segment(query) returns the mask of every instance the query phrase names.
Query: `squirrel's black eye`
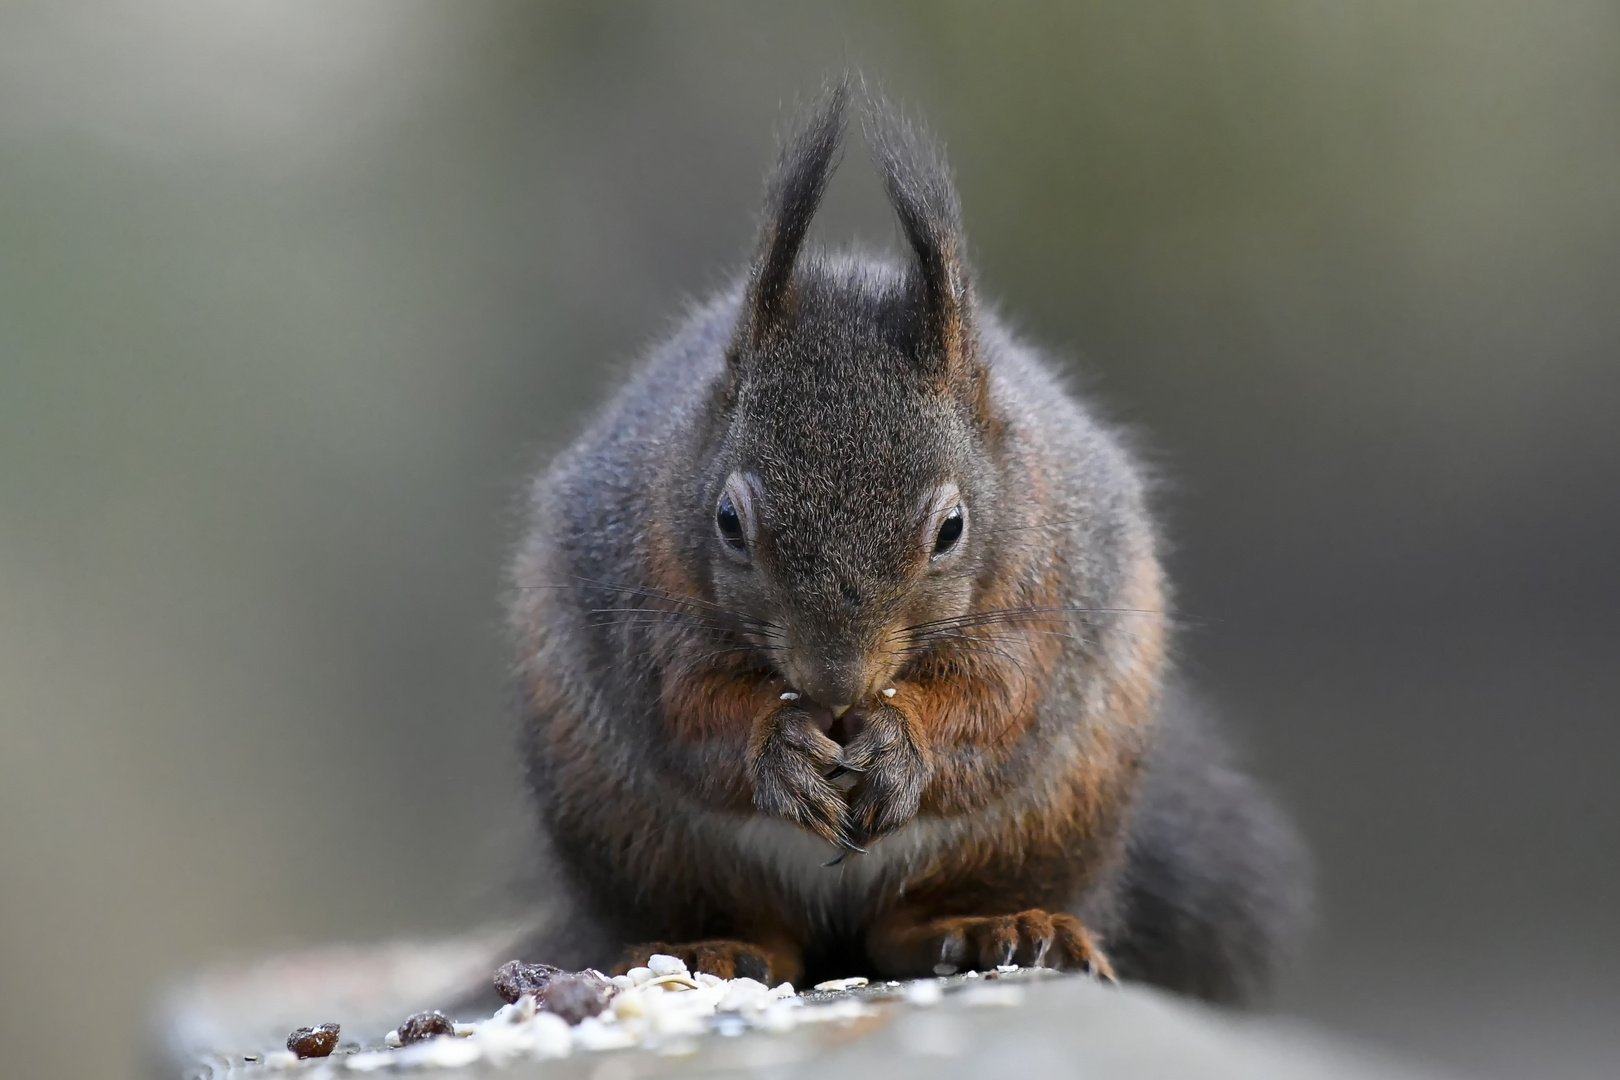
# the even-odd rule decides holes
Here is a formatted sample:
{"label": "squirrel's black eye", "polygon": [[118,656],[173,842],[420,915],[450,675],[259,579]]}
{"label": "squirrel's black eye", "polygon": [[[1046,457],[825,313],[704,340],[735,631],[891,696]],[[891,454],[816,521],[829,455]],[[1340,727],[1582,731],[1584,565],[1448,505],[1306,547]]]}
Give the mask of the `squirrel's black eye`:
{"label": "squirrel's black eye", "polygon": [[742,521],[729,492],[723,494],[716,511],[716,524],[723,541],[735,550],[742,551],[746,549],[746,541]]}
{"label": "squirrel's black eye", "polygon": [[964,527],[964,516],[961,506],[954,506],[942,520],[934,544],[933,553],[936,557],[947,553],[954,548],[962,536]]}

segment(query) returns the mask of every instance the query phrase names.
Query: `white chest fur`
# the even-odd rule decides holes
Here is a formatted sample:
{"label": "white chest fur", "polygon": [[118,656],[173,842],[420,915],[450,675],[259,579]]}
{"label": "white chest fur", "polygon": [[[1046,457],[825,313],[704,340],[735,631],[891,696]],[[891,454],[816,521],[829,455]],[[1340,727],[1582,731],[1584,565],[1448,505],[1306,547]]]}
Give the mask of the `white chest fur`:
{"label": "white chest fur", "polygon": [[874,842],[864,854],[851,853],[833,865],[826,865],[839,856],[839,850],[799,827],[778,819],[752,815],[727,817],[714,823],[730,834],[731,845],[746,874],[766,878],[812,921],[834,926],[856,924],[878,896],[904,887],[905,882],[927,866],[934,854],[958,835],[963,825],[934,818],[914,820],[895,833]]}

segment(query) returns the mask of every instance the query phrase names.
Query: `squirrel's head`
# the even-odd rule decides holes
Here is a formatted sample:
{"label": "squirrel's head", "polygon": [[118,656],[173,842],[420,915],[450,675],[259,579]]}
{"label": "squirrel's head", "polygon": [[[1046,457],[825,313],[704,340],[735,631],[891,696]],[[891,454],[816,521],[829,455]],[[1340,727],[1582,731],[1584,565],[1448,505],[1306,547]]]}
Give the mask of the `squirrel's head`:
{"label": "squirrel's head", "polygon": [[947,169],[931,146],[892,111],[878,104],[866,112],[868,139],[910,251],[903,265],[856,257],[799,257],[806,232],[837,159],[848,93],[839,85],[786,145],[771,181],[758,253],[742,297],[714,430],[713,455],[693,516],[716,600],[744,619],[743,631],[790,687],[836,712],[877,695],[909,661],[914,627],[967,614],[996,512],[995,429],[989,406],[988,375],[978,348],[956,196]]}

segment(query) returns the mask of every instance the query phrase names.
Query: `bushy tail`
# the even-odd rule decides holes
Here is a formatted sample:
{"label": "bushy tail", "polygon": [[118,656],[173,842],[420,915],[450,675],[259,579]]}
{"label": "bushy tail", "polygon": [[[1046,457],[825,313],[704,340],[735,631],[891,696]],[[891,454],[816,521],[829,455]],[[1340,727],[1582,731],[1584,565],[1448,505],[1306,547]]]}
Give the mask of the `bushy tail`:
{"label": "bushy tail", "polygon": [[1310,863],[1301,840],[1280,810],[1248,775],[1238,769],[1210,719],[1182,693],[1170,694],[1131,829],[1121,899],[1122,928],[1109,942],[1112,959],[1122,975],[1222,1004],[1248,1004],[1265,998],[1279,970],[1296,952],[1306,928],[1311,896]]}

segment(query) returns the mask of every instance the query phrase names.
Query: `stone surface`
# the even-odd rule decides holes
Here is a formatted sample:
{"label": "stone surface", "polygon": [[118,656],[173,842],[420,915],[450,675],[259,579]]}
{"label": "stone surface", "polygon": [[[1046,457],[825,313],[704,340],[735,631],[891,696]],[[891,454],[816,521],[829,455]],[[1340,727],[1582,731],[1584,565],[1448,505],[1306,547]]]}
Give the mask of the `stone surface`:
{"label": "stone surface", "polygon": [[[805,993],[808,1003],[855,999],[870,1006],[865,1015],[773,1033],[712,1034],[671,1040],[656,1048],[575,1053],[564,1060],[516,1060],[498,1068],[483,1060],[462,1067],[402,1070],[388,1065],[382,1073],[456,1080],[487,1077],[622,1080],[671,1076],[767,1076],[777,1079],[881,1075],[884,1079],[1001,1076],[1319,1080],[1424,1079],[1438,1076],[1284,1020],[1216,1011],[1138,987],[1111,987],[1083,978],[1024,971],[930,981],[931,985],[877,983],[846,991]],[[446,1008],[458,1022],[486,1018],[488,1010],[462,1016],[448,998],[466,987],[469,970],[493,971],[511,947],[510,933],[496,932],[457,942],[306,954],[198,978],[171,997],[161,1021],[167,1053],[158,1070],[165,1077],[359,1076],[348,1064],[354,1052],[382,1049],[384,1033],[411,1011],[401,1001]],[[334,1057],[275,1070],[264,1063],[265,1034],[295,1012],[333,1011],[344,1026],[345,1042]],[[391,1060],[369,1052],[356,1066]]]}

